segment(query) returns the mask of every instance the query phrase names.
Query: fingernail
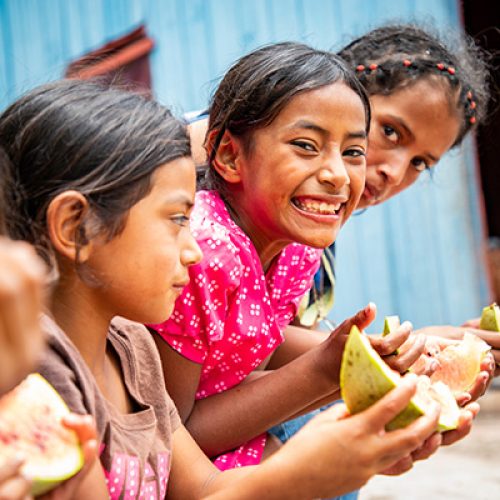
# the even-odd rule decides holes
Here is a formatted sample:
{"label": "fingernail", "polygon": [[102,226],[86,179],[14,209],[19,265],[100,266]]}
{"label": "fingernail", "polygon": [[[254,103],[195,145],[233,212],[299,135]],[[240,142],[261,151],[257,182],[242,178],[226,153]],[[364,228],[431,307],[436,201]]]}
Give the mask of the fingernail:
{"label": "fingernail", "polygon": [[401,327],[408,328],[408,329],[412,329],[413,327],[412,323],[409,321],[408,320],[404,321],[401,325]]}
{"label": "fingernail", "polygon": [[435,371],[439,366],[439,362],[435,361],[437,360],[432,360],[434,361],[431,361],[430,366],[430,370]]}

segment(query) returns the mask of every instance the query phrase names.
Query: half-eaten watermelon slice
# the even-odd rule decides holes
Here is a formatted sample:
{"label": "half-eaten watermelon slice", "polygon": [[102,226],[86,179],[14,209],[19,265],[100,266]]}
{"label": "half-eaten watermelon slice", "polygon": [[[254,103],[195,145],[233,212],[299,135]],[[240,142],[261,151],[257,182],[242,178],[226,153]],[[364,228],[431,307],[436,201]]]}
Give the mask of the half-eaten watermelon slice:
{"label": "half-eaten watermelon slice", "polygon": [[22,468],[23,474],[32,480],[32,495],[36,496],[48,491],[75,474],[82,468],[84,460],[81,448],[76,434],[64,426],[61,421],[62,417],[70,413],[69,409],[54,388],[40,374],[31,374],[19,385],[0,399],[0,463],[19,454],[26,458]]}

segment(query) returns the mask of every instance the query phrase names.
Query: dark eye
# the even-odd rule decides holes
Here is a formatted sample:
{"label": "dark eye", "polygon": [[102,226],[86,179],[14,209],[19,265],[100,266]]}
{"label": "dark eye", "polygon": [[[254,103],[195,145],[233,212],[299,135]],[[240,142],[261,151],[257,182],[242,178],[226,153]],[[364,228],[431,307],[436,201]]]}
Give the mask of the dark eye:
{"label": "dark eye", "polygon": [[357,149],[347,149],[343,154],[344,156],[357,157],[364,157],[367,155],[366,154],[363,150]]}
{"label": "dark eye", "polygon": [[419,172],[430,169],[430,166],[423,159],[419,158],[415,158],[411,160],[412,166]]}
{"label": "dark eye", "polygon": [[392,142],[396,143],[399,139],[399,135],[396,130],[392,127],[388,125],[384,125],[383,128],[383,132],[386,137]]}
{"label": "dark eye", "polygon": [[317,149],[314,144],[311,143],[311,142],[299,140],[295,140],[291,142],[291,144],[300,148],[308,152],[317,152]]}
{"label": "dark eye", "polygon": [[180,226],[184,227],[188,225],[190,220],[191,219],[187,216],[183,215],[178,215],[171,217],[171,221]]}

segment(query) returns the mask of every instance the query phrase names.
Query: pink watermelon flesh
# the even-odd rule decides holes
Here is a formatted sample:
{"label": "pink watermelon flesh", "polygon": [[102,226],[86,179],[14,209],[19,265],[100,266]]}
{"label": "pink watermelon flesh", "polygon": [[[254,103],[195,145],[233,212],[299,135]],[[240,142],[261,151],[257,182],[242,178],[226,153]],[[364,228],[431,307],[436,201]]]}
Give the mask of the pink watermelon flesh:
{"label": "pink watermelon flesh", "polygon": [[0,463],[19,454],[26,459],[21,472],[33,481],[32,494],[37,495],[50,490],[79,471],[83,464],[83,456],[76,434],[63,426],[60,419],[69,413],[68,408],[52,386],[44,378],[37,374],[31,374],[14,389],[0,399]]}

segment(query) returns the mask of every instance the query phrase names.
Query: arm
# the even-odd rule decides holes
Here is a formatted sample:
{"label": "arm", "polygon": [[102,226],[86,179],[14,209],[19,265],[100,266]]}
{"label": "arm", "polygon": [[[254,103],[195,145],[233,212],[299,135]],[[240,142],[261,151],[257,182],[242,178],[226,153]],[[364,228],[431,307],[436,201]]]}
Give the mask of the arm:
{"label": "arm", "polygon": [[367,410],[349,418],[343,405],[338,405],[314,419],[279,451],[257,467],[247,467],[219,473],[203,455],[184,428],[180,428],[174,432],[174,450],[167,499],[209,498],[213,500],[230,498],[243,499],[263,498],[268,500],[285,498],[296,499],[336,496],[358,488],[364,484],[374,475],[399,462],[421,447],[434,432],[437,423],[438,411],[419,419],[406,428],[388,433],[384,429],[385,424],[405,407],[415,391],[414,381],[408,380]]}
{"label": "arm", "polygon": [[188,430],[208,456],[213,456],[236,447],[267,430],[271,427],[305,411],[310,408],[317,408],[326,403],[338,399],[339,371],[343,348],[350,329],[354,323],[362,329],[373,320],[374,309],[370,306],[344,322],[322,343],[286,364],[261,377],[254,377],[251,382],[240,384],[230,390],[196,401],[195,396],[200,376],[200,366],[182,357],[160,339],[156,339],[162,361],[167,389],[174,401]]}

